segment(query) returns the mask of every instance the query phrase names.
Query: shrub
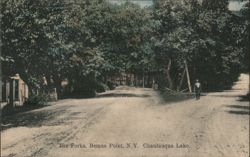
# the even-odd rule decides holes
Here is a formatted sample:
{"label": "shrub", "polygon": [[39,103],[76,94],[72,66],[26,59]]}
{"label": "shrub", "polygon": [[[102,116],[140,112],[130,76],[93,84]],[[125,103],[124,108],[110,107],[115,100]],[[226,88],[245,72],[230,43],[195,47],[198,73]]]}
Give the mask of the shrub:
{"label": "shrub", "polygon": [[30,95],[28,99],[25,103],[25,105],[36,106],[42,106],[47,105],[50,98],[48,94],[42,93],[38,93],[40,94],[34,94]]}
{"label": "shrub", "polygon": [[96,91],[99,93],[104,92],[110,89],[109,88],[106,84],[105,84],[101,82],[98,82],[96,85]]}
{"label": "shrub", "polygon": [[109,81],[107,82],[107,86],[108,86],[110,90],[114,90],[116,88],[115,84]]}
{"label": "shrub", "polygon": [[96,96],[96,93],[94,89],[86,89],[82,88],[80,89],[76,89],[71,93],[71,97],[76,98],[92,98]]}

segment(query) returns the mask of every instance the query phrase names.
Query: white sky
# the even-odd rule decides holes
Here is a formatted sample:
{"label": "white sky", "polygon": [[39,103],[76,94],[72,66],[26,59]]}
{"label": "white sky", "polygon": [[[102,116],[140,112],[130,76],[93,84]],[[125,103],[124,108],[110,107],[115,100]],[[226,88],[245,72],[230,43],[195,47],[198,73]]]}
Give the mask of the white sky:
{"label": "white sky", "polygon": [[230,1],[229,6],[229,10],[234,11],[239,11],[242,7],[243,5],[247,3],[247,1],[239,2],[241,1]]}
{"label": "white sky", "polygon": [[[128,0],[128,1],[138,4],[142,7],[151,6],[153,4],[152,0]],[[112,3],[120,4],[126,2],[126,0],[106,0]]]}
{"label": "white sky", "polygon": [[[231,0],[229,3],[229,10],[234,11],[239,11],[242,7],[247,1],[240,2],[242,1],[238,0]],[[128,1],[138,4],[142,7],[144,7],[149,6],[153,4],[152,0],[128,0]],[[126,0],[106,0],[112,3],[120,4],[126,2]]]}

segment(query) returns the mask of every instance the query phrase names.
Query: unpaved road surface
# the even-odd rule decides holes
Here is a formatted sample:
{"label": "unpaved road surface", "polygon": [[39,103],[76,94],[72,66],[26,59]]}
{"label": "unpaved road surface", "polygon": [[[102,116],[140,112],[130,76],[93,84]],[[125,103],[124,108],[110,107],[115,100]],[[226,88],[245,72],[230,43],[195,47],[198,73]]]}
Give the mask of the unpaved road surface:
{"label": "unpaved road surface", "polygon": [[150,89],[140,89],[136,88],[122,89],[106,93],[97,98],[89,99],[72,99],[62,100],[51,106],[20,114],[12,118],[8,124],[4,124],[7,128],[1,132],[1,155],[4,157],[169,157],[249,157],[249,102],[242,100],[240,96],[245,95],[249,87],[249,76],[242,74],[232,90],[215,93],[211,93],[202,97],[198,101],[191,99],[184,101],[172,103],[167,103],[162,100],[156,92]]}

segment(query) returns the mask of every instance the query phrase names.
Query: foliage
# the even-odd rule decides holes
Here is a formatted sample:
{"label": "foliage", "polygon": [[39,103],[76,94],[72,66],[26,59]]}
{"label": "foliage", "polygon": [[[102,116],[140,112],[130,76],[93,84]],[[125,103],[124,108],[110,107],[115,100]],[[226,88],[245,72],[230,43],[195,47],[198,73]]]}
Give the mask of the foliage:
{"label": "foliage", "polygon": [[169,77],[175,78],[174,80],[180,79],[180,75],[175,76],[183,68],[185,59],[188,62],[191,79],[200,78],[204,85],[204,89],[210,90],[214,89],[223,88],[230,85],[238,76],[240,70],[241,62],[242,47],[237,40],[241,40],[243,35],[240,31],[241,21],[240,17],[237,17],[230,12],[227,8],[227,1],[219,1],[215,0],[209,1],[203,1],[203,3],[199,3],[198,1],[185,1],[183,6],[183,1],[175,1],[170,0],[166,1],[156,1],[157,7],[155,11],[155,19],[160,21],[161,24],[158,31],[162,33],[156,34],[156,39],[155,48],[159,64],[166,69],[167,62],[170,58],[175,63],[175,67],[171,68],[171,73]]}
{"label": "foliage", "polygon": [[109,88],[109,86],[101,82],[97,82],[96,87],[96,92],[100,93],[103,92],[110,90],[112,88]]}
{"label": "foliage", "polygon": [[106,83],[104,78],[123,73],[131,73],[136,75],[153,74],[162,74],[162,78],[166,82],[160,85],[175,89],[178,85],[184,68],[184,62],[187,61],[191,79],[200,78],[206,90],[221,89],[230,85],[237,77],[240,71],[247,69],[247,57],[249,58],[249,49],[247,45],[249,41],[249,21],[247,17],[249,10],[249,2],[242,11],[242,17],[235,16],[227,9],[228,1],[214,0],[205,0],[201,2],[197,0],[154,0],[154,7],[148,8],[141,8],[137,5],[127,2],[121,5],[111,4],[104,0],[89,0],[76,3],[71,3],[64,0],[39,0],[35,1],[29,0],[12,1],[5,0],[1,1],[1,23],[2,51],[3,71],[4,75],[12,75],[18,73],[26,81],[33,92],[41,88],[41,79],[44,74],[48,80],[53,78],[57,91],[61,91],[61,81],[67,78],[70,88],[75,93],[95,95],[96,90],[103,91],[101,83]]}
{"label": "foliage", "polygon": [[149,67],[153,65],[152,64],[153,52],[151,48],[150,37],[153,28],[152,26],[153,24],[151,18],[150,11],[141,9],[138,6],[131,3],[126,3],[122,5],[114,7],[115,6],[110,6],[109,10],[102,19],[104,19],[104,23],[102,25],[101,31],[104,34],[102,39],[101,48],[104,54],[104,57],[108,64],[103,67],[104,74],[109,74],[123,72],[137,73],[142,71],[145,65],[145,72],[146,70],[150,71]]}
{"label": "foliage", "polygon": [[44,106],[48,104],[49,99],[49,95],[44,93],[41,93],[37,94],[31,94],[28,99],[25,103],[26,106]]}
{"label": "foliage", "polygon": [[249,42],[250,36],[250,23],[249,19],[250,13],[250,2],[247,2],[243,7],[241,10],[242,16],[242,20],[240,24],[238,37],[238,42],[242,47],[243,55],[241,56],[241,60],[243,64],[241,64],[242,68],[245,72],[249,72],[250,68],[249,59],[250,61],[250,49],[249,45],[250,41]]}

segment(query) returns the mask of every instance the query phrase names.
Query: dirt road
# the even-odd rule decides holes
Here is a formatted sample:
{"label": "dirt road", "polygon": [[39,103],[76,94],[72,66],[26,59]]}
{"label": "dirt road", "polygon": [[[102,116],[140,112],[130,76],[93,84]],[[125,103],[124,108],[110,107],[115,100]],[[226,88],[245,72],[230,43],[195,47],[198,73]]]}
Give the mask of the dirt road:
{"label": "dirt road", "polygon": [[129,90],[116,90],[105,94],[93,99],[69,99],[60,101],[51,106],[21,114],[5,125],[10,127],[1,132],[1,142],[2,140],[1,152],[3,157],[112,157],[186,157],[249,157],[249,102],[241,100],[240,96],[246,94],[248,90],[249,80],[248,75],[241,75],[240,79],[234,86],[232,90],[215,93],[211,93],[203,97],[198,101],[192,99],[175,103],[165,103],[154,90],[148,89],[129,88]]}

